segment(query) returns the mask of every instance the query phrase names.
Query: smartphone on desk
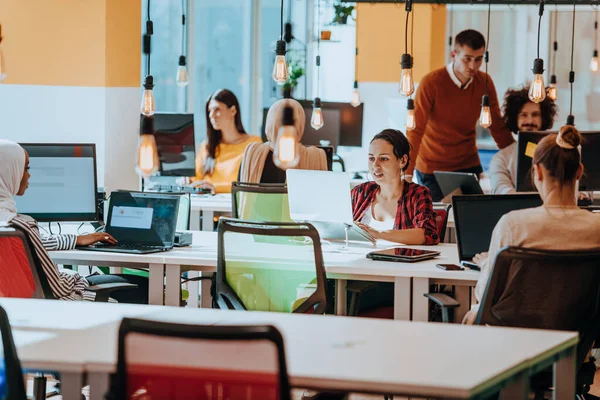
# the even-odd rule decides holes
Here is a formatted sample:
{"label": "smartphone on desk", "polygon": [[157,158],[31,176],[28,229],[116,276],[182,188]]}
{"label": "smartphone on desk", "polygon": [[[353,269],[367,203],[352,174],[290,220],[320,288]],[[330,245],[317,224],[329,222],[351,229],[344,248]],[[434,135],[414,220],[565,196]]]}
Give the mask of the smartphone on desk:
{"label": "smartphone on desk", "polygon": [[464,270],[464,268],[458,265],[454,264],[436,264],[436,267],[448,271],[460,271]]}

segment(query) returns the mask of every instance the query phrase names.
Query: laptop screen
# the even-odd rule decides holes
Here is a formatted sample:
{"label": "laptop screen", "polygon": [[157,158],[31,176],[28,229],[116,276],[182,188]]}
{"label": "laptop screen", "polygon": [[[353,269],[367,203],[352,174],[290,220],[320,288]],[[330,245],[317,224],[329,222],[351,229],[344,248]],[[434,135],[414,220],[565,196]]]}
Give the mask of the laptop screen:
{"label": "laptop screen", "polygon": [[116,238],[120,244],[137,244],[142,245],[169,246],[173,244],[176,227],[180,198],[176,196],[151,193],[119,192],[113,192],[111,196],[106,231]]}
{"label": "laptop screen", "polygon": [[542,201],[538,194],[515,194],[511,195],[488,195],[452,196],[452,206],[455,222],[456,235],[460,260],[471,260],[476,254],[489,251],[493,230],[502,216],[510,211],[541,206]]}

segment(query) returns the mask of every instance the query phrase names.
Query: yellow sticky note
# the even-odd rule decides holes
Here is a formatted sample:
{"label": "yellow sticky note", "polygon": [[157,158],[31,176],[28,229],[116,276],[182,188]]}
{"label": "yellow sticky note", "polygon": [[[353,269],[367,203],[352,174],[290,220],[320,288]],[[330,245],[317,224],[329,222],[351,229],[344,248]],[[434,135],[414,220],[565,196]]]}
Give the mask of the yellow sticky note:
{"label": "yellow sticky note", "polygon": [[531,158],[533,158],[534,153],[537,147],[537,144],[530,142],[528,142],[525,151],[525,155]]}

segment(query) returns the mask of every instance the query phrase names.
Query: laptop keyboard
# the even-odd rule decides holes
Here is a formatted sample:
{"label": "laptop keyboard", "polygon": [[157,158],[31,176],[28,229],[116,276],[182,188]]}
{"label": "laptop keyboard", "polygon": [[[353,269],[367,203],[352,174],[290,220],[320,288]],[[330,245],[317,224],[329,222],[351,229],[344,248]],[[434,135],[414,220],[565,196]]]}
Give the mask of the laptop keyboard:
{"label": "laptop keyboard", "polygon": [[99,245],[95,245],[95,247],[106,247],[113,248],[134,249],[163,249],[167,247],[167,246],[148,245],[136,244],[121,244],[113,245],[101,244],[97,244]]}

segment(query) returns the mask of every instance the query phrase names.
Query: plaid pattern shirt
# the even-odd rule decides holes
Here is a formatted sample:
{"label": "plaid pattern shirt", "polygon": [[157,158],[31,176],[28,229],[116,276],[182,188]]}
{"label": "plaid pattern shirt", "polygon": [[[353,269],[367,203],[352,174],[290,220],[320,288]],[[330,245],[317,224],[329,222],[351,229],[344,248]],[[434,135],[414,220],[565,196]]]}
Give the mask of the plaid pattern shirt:
{"label": "plaid pattern shirt", "polygon": [[[398,206],[394,225],[394,229],[400,230],[407,229],[415,229],[422,228],[425,232],[425,245],[433,245],[438,244],[440,240],[437,229],[436,219],[436,215],[433,209],[432,197],[428,188],[414,183],[405,181],[402,196],[398,201]],[[351,192],[352,202],[353,218],[356,222],[361,220],[374,201],[379,190],[379,185],[374,182],[367,182],[353,188]]]}

